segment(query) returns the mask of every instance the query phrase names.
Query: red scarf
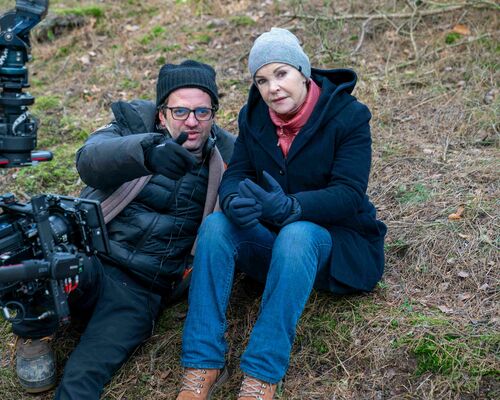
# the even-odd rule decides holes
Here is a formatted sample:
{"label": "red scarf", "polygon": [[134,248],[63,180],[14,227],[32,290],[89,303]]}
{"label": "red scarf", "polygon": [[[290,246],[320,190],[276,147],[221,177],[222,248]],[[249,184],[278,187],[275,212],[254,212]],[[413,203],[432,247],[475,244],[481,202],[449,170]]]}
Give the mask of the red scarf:
{"label": "red scarf", "polygon": [[269,108],[269,112],[271,120],[277,128],[278,144],[286,158],[292,143],[302,127],[306,124],[321,94],[321,90],[317,84],[311,79],[310,82],[308,92],[304,101],[295,114],[282,116],[278,114]]}

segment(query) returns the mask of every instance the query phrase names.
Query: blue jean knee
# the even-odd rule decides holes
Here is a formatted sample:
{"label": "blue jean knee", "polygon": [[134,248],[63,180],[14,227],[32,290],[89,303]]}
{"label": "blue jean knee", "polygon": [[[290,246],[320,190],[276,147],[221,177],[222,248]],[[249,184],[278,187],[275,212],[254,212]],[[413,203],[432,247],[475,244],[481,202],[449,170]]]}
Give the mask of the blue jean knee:
{"label": "blue jean knee", "polygon": [[305,221],[299,221],[285,226],[279,233],[272,250],[272,257],[263,294],[260,313],[251,334],[249,343],[242,357],[241,368],[246,374],[268,382],[275,383],[282,379],[288,367],[290,354],[295,336],[296,326],[312,290],[318,271],[328,266],[333,242],[331,236],[326,229],[316,224]]}

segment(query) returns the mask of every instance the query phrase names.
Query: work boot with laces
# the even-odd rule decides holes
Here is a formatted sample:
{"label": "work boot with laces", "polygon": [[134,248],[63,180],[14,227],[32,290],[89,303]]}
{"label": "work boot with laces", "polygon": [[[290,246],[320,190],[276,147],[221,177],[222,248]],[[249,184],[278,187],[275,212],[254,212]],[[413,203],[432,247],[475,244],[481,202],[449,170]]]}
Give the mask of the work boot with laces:
{"label": "work boot with laces", "polygon": [[247,375],[245,375],[241,385],[240,391],[238,395],[238,400],[272,400],[277,388],[278,384],[271,384],[252,377]]}
{"label": "work boot with laces", "polygon": [[55,386],[56,382],[56,373],[55,356],[50,344],[52,337],[45,337],[40,339],[29,339],[17,338],[16,349],[16,372],[22,387],[29,393],[39,393],[49,390]]}
{"label": "work boot with laces", "polygon": [[228,378],[229,374],[227,368],[221,369],[196,369],[186,368],[182,378],[182,386],[176,400],[210,400],[213,392],[223,384]]}

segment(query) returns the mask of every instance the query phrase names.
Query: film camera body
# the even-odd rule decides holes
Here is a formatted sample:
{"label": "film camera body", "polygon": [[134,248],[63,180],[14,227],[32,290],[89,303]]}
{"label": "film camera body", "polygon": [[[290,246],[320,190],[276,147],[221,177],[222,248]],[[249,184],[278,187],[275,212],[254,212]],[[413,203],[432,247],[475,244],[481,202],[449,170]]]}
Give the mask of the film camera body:
{"label": "film camera body", "polygon": [[[99,202],[91,200],[57,195],[36,195],[26,204],[18,202],[13,194],[7,193],[0,196],[0,305],[4,318],[13,323],[29,320],[39,320],[56,317],[60,323],[68,323],[70,316],[67,300],[68,294],[78,286],[78,276],[82,272],[84,255],[109,252],[109,245],[103,217]],[[27,107],[33,104],[35,99],[28,93],[23,93],[23,89],[28,87],[28,73],[25,63],[31,59],[29,33],[32,28],[46,16],[49,0],[16,0],[16,8],[0,16],[0,168],[27,166],[52,159],[52,154],[47,151],[35,151],[38,122],[29,112]],[[42,299],[45,304],[51,304],[36,316],[26,312]]]}

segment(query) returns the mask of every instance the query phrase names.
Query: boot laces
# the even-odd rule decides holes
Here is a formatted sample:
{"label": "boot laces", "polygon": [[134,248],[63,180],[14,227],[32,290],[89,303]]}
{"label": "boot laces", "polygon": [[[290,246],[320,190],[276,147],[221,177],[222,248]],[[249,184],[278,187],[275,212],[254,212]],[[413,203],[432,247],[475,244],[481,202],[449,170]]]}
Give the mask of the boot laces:
{"label": "boot laces", "polygon": [[238,397],[252,397],[258,400],[263,398],[261,396],[266,393],[261,389],[266,389],[268,386],[268,384],[254,378],[247,376],[246,375],[243,381]]}
{"label": "boot laces", "polygon": [[204,375],[208,372],[203,369],[195,369],[193,370],[186,370],[182,378],[182,384],[181,391],[190,391],[199,394],[201,393],[201,388],[203,387],[203,383],[199,383],[205,381]]}

